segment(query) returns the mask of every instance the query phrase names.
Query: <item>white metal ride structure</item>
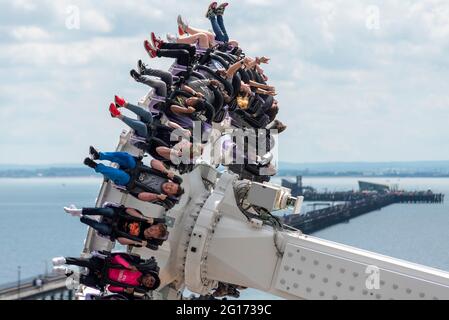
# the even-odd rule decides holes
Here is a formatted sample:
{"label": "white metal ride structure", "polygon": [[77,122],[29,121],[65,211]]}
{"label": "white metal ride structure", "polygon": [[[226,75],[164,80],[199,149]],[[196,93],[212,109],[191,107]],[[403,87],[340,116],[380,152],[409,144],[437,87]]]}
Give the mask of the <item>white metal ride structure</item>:
{"label": "white metal ride structure", "polygon": [[[170,237],[156,252],[143,247],[132,250],[144,258],[156,257],[160,268],[161,287],[151,295],[153,299],[181,299],[184,288],[198,294],[206,295],[217,286],[218,282],[228,283],[256,289],[287,299],[449,299],[449,273],[303,234],[298,230],[277,225],[269,219],[270,215],[257,215],[248,208],[252,206],[269,210],[282,209],[292,205],[297,200],[297,208],[301,203],[301,199],[292,198],[288,189],[269,183],[261,184],[246,180],[239,180],[237,175],[226,171],[220,173],[212,166],[206,163],[198,163],[192,172],[183,175],[185,193],[178,205],[166,212],[161,207],[140,201],[116,189],[111,182],[104,182],[97,201],[97,206],[101,206],[106,202],[112,202],[139,209],[146,215],[154,217],[166,217]],[[83,254],[88,255],[92,251],[113,249],[113,243],[97,235],[95,231],[89,229]],[[132,133],[123,132],[117,149],[138,155],[139,151],[129,142]]]}
{"label": "white metal ride structure", "polygon": [[[255,289],[287,299],[449,299],[449,272],[439,270],[314,237],[306,235],[299,230],[280,224],[269,212],[294,207],[293,212],[299,214],[302,198],[293,198],[289,189],[270,183],[259,183],[248,180],[242,180],[228,169],[221,173],[216,169],[223,160],[211,155],[218,150],[225,153],[222,158],[231,157],[232,150],[224,151],[221,144],[233,128],[227,118],[219,124],[214,123],[213,131],[202,157],[198,159],[194,170],[182,176],[183,180],[182,186],[185,191],[178,204],[168,211],[157,205],[141,201],[117,188],[111,181],[103,181],[95,206],[100,207],[107,203],[114,203],[138,209],[146,216],[157,218],[166,217],[169,237],[156,252],[147,248],[134,248],[130,250],[145,259],[155,256],[160,268],[161,286],[150,296],[154,299],[181,299],[184,289],[202,295],[210,294],[220,282]],[[88,257],[93,251],[112,250],[115,244],[104,237],[99,236],[94,229],[89,227],[82,255]],[[142,156],[143,152],[134,146],[134,133],[123,131],[116,151],[124,151],[136,156]],[[147,109],[151,101],[158,101],[151,91],[139,104]],[[89,288],[81,286],[77,296],[82,297],[89,292]],[[176,71],[176,63],[169,72]]]}

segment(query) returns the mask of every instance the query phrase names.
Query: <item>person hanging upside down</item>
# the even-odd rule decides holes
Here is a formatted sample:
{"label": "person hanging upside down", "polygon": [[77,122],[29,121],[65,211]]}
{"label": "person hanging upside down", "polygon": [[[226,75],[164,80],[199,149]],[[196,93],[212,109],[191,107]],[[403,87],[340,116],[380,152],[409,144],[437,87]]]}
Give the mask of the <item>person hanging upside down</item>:
{"label": "person hanging upside down", "polygon": [[52,260],[54,266],[53,270],[58,273],[69,276],[75,273],[64,265],[72,265],[87,269],[87,272],[82,272],[80,279],[81,284],[103,291],[106,289],[111,292],[116,293],[126,292],[131,294],[135,292],[144,293],[158,288],[160,284],[160,280],[158,275],[159,269],[154,259],[143,260],[138,257],[124,253],[95,252],[90,258],[57,257]]}
{"label": "person hanging upside down", "polygon": [[138,70],[131,70],[130,73],[131,77],[136,81],[147,85],[154,89],[156,94],[160,97],[166,98],[172,90],[173,82],[173,75],[169,72],[157,69],[150,68],[140,60],[138,62]]}
{"label": "person hanging upside down", "polygon": [[[157,249],[168,237],[167,227],[165,224],[165,219],[145,217],[139,210],[118,205],[108,204],[102,208],[88,208],[78,209],[73,205],[68,207],[64,207],[64,211],[74,216],[80,217],[80,221],[98,231],[101,235],[109,237],[111,241],[117,240],[121,245],[140,246],[147,247],[151,249]],[[91,216],[101,216],[103,220],[99,221],[89,218]]]}
{"label": "person hanging upside down", "polygon": [[[173,85],[173,77],[171,73],[160,70],[148,68],[140,59],[138,65],[139,71],[134,70],[134,69],[130,71],[130,75],[136,81],[147,85],[154,89],[155,89],[157,95],[161,97],[167,98],[169,94],[177,90],[189,92],[194,96],[204,98],[204,96],[199,92],[197,92],[190,87],[184,83],[178,83],[175,85]],[[161,79],[156,79],[149,77],[152,76]]]}
{"label": "person hanging upside down", "polygon": [[[238,42],[234,40],[230,40],[226,29],[224,23],[223,15],[226,8],[229,4],[227,3],[223,3],[217,6],[217,2],[212,2],[209,6],[206,14],[206,18],[210,20],[213,30],[215,34],[215,40],[221,42],[229,44],[235,47],[239,46]],[[180,22],[182,23],[182,18]]]}
{"label": "person hanging upside down", "polygon": [[[181,140],[172,140],[171,135],[174,130],[179,130],[178,133],[184,137],[188,138],[191,134],[190,131],[183,128],[173,121],[168,121],[166,126],[160,122],[160,116],[155,117],[149,112],[138,106],[132,105],[124,99],[118,96],[115,96],[115,103],[111,103],[109,109],[112,117],[117,118],[121,120],[135,131],[136,135],[146,140],[144,144],[135,145],[145,151],[155,158],[162,161],[171,161],[171,156],[181,157],[182,155],[181,147],[185,145],[178,145]],[[125,108],[131,111],[140,117],[140,120],[133,119],[123,115],[119,110],[119,108]]]}
{"label": "person hanging upside down", "polygon": [[[99,152],[91,146],[90,153],[92,158],[85,158],[84,164],[94,169],[97,173],[101,173],[104,177],[113,181],[117,186],[126,188],[129,193],[142,201],[161,203],[166,209],[170,209],[178,202],[180,197],[185,192],[181,186],[182,179],[164,167],[163,163],[157,160],[151,160],[151,167],[145,166],[142,162],[141,158],[137,158],[126,152]],[[101,163],[97,164],[94,160],[108,161],[119,164],[119,169],[104,165]]]}
{"label": "person hanging upside down", "polygon": [[157,41],[157,46],[151,43],[147,39],[144,42],[144,47],[150,58],[163,57],[169,58],[173,58],[177,59],[177,64],[182,66],[189,67],[192,63],[193,59],[195,56],[196,50],[194,46],[188,44],[176,43],[166,43],[160,40]]}
{"label": "person hanging upside down", "polygon": [[225,9],[228,5],[228,3],[224,3],[219,6],[218,7],[216,2],[214,2],[209,5],[206,15],[206,18],[210,20],[214,33],[204,30],[192,27],[187,23],[183,20],[180,14],[177,19],[178,26],[178,30],[181,37],[176,39],[176,42],[181,43],[187,43],[194,44],[199,39],[192,43],[192,37],[196,37],[207,38],[207,43],[210,47],[205,47],[200,44],[200,47],[205,48],[210,48],[214,47],[217,43],[217,41],[230,44],[235,47],[238,47],[238,42],[234,40],[229,40],[229,39],[224,23],[223,16]]}

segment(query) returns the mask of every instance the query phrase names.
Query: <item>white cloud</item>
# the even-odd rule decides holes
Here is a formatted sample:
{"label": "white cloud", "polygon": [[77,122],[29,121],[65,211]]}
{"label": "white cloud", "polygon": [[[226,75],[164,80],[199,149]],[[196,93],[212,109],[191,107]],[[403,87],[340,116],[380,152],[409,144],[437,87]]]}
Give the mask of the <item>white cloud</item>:
{"label": "white cloud", "polygon": [[40,40],[44,41],[50,39],[50,34],[41,28],[36,26],[19,26],[21,27],[14,28],[11,32],[11,36],[17,40],[22,41],[35,41]]}
{"label": "white cloud", "polygon": [[[129,57],[133,55],[138,56],[138,52],[143,51],[140,41],[141,37],[133,38],[97,38],[69,43],[44,43],[30,42],[18,44],[5,45],[0,52],[0,57],[5,58],[9,58],[12,63],[24,65],[45,66],[51,65],[74,66],[102,63],[106,68],[108,63],[116,63],[123,64],[130,61]],[[128,55],[124,55],[120,48],[126,48]]]}
{"label": "white cloud", "polygon": [[36,9],[36,2],[32,0],[13,0],[12,3],[14,7],[19,9],[23,9],[27,11],[32,11]]}
{"label": "white cloud", "polygon": [[[280,119],[290,127],[282,136],[280,150],[283,161],[302,161],[440,159],[448,158],[449,108],[447,84],[449,80],[447,56],[449,45],[449,3],[435,0],[420,2],[399,0],[368,3],[379,5],[380,30],[366,29],[366,4],[347,0],[329,1],[232,1],[226,12],[225,20],[230,37],[238,40],[250,55],[266,55],[272,58],[271,63],[263,67],[280,93],[277,97],[281,104]],[[204,14],[208,1],[126,1],[112,0],[101,2],[82,0],[40,1],[38,6],[32,1],[16,1],[5,5],[25,14],[16,21],[0,16],[0,29],[10,36],[0,42],[0,71],[8,76],[0,79],[0,94],[2,101],[0,112],[0,126],[3,130],[1,162],[78,162],[84,155],[87,144],[95,144],[104,149],[113,148],[123,124],[108,117],[107,105],[114,94],[122,94],[134,102],[146,93],[146,88],[131,81],[128,72],[139,58],[144,58],[153,67],[167,68],[170,59],[148,60],[141,44],[151,31],[161,34],[176,31],[176,17],[179,12],[195,26],[206,29],[211,27]],[[81,15],[81,29],[70,31],[64,28],[65,10],[68,4],[78,5]],[[32,160],[28,156],[31,151],[36,155]]]}
{"label": "white cloud", "polygon": [[90,30],[96,31],[104,33],[107,33],[112,31],[113,27],[110,21],[103,15],[97,11],[95,10],[88,10],[86,11],[81,11],[81,18],[82,28],[87,28]]}

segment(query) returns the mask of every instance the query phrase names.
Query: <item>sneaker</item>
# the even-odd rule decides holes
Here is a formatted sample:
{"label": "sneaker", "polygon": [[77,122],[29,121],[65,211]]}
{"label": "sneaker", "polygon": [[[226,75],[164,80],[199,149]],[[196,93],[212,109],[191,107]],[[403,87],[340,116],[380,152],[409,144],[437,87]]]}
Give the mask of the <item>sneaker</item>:
{"label": "sneaker", "polygon": [[183,33],[187,33],[188,24],[182,20],[182,16],[180,15],[178,15],[177,20],[178,25]]}
{"label": "sneaker", "polygon": [[164,43],[163,40],[157,37],[156,36],[154,32],[151,32],[151,38],[152,44],[154,48],[160,49],[163,43]]}
{"label": "sneaker", "polygon": [[155,58],[157,55],[157,49],[156,49],[152,46],[148,40],[145,40],[144,43],[145,50],[146,50],[148,54],[151,58]]}
{"label": "sneaker", "polygon": [[225,2],[218,6],[215,10],[215,14],[218,15],[223,15],[226,8],[226,7],[230,4]]}
{"label": "sneaker", "polygon": [[120,96],[115,95],[115,103],[120,107],[124,107],[127,103],[124,98],[118,97]]}
{"label": "sneaker", "polygon": [[134,80],[139,82],[140,80],[141,75],[135,70],[134,69],[130,71],[130,74],[131,76]]}
{"label": "sneaker", "polygon": [[66,259],[63,257],[56,257],[52,259],[52,262],[53,266],[61,266],[66,264]]}
{"label": "sneaker", "polygon": [[93,160],[98,160],[100,157],[99,152],[92,146],[90,146],[89,150],[89,154],[91,155]]}
{"label": "sneaker", "polygon": [[69,275],[73,273],[68,267],[62,266],[54,266],[53,268],[53,272],[60,275]]}
{"label": "sneaker", "polygon": [[82,209],[75,208],[77,207],[76,206],[72,204],[70,207],[64,207],[64,211],[69,214],[70,214],[75,217],[81,217],[82,215]]}
{"label": "sneaker", "polygon": [[215,15],[215,11],[217,8],[217,2],[212,2],[209,6],[207,10],[206,15],[205,15],[207,19],[209,19]]}
{"label": "sneaker", "polygon": [[171,34],[167,33],[166,37],[169,43],[176,43],[178,39],[177,37]]}
{"label": "sneaker", "polygon": [[114,103],[111,103],[109,109],[111,116],[111,117],[115,117],[113,118],[120,116],[121,114],[117,107]]}
{"label": "sneaker", "polygon": [[140,74],[144,74],[147,69],[147,65],[145,63],[144,64],[142,60],[139,60],[137,65],[138,67],[138,71]]}
{"label": "sneaker", "polygon": [[91,159],[89,158],[85,158],[84,163],[87,166],[93,169],[96,169],[97,165],[97,163]]}

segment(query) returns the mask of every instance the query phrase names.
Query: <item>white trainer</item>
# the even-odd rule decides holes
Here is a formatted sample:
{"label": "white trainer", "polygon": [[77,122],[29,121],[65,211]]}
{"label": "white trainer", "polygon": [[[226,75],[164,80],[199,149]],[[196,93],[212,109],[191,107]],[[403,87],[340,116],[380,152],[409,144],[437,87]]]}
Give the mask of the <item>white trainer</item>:
{"label": "white trainer", "polygon": [[66,264],[66,259],[63,257],[56,257],[52,259],[52,262],[53,266],[61,266]]}
{"label": "white trainer", "polygon": [[75,217],[81,217],[82,215],[82,209],[75,208],[77,207],[73,204],[68,207],[64,207],[64,210],[65,212],[70,214]]}
{"label": "white trainer", "polygon": [[169,33],[167,33],[166,37],[168,42],[171,43],[176,43],[178,39],[176,36]]}
{"label": "white trainer", "polygon": [[64,266],[54,266],[53,268],[53,272],[60,275],[66,275],[71,273],[69,268]]}

